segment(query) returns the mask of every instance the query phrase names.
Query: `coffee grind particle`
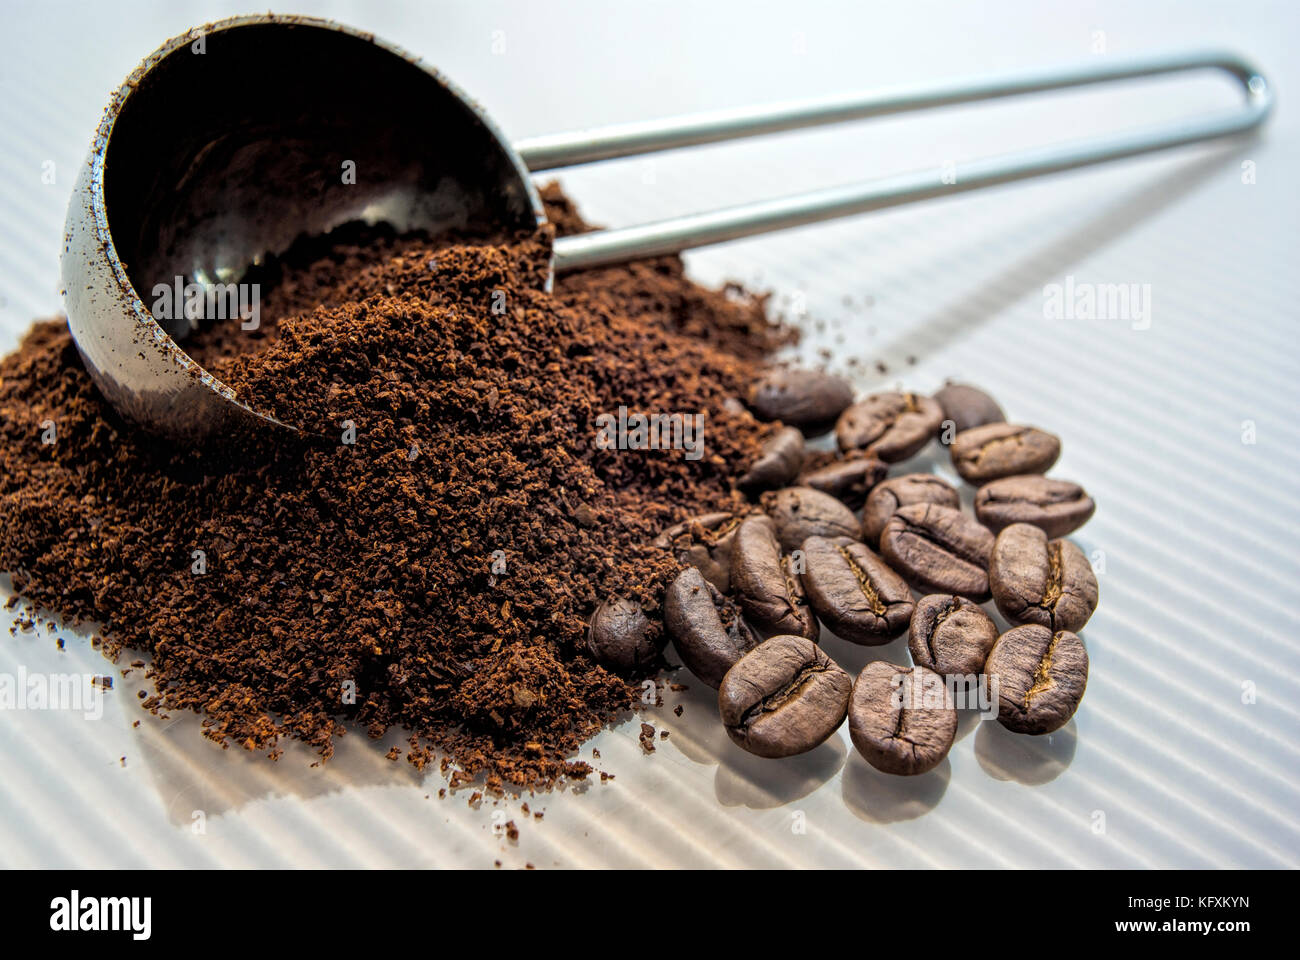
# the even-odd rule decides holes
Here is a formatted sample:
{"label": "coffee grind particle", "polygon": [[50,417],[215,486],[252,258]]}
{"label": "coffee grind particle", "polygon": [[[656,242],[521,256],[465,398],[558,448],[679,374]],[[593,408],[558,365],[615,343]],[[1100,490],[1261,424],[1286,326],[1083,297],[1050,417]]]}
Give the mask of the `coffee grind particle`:
{"label": "coffee grind particle", "polygon": [[[38,322],[0,366],[0,564],[26,602],[71,621],[97,623],[107,656],[148,650],[155,693],[143,701],[154,712],[194,710],[212,740],[278,754],[279,737],[297,738],[328,757],[347,720],[377,738],[393,726],[410,732],[408,759],[421,767],[440,751],[453,788],[477,778],[534,787],[589,775],[591,766],[572,757],[580,744],[635,703],[631,681],[600,668],[584,650],[587,617],[600,602],[625,596],[658,617],[657,599],[679,565],[651,543],[660,530],[690,515],[744,506],[734,486],[771,432],[736,403],[786,334],[768,321],[762,300],[694,285],[673,256],[559,278],[554,294],[541,293],[547,236],[452,242],[360,230],[292,251],[268,268],[260,329],[253,337],[225,326],[201,331],[187,347],[244,399],[310,432],[240,436],[189,451],[149,437],[121,419],[93,388],[62,321]],[[688,461],[683,451],[598,449],[597,415],[628,411],[705,413],[705,455]],[[569,202],[553,187],[545,195],[560,233],[584,228]]]}

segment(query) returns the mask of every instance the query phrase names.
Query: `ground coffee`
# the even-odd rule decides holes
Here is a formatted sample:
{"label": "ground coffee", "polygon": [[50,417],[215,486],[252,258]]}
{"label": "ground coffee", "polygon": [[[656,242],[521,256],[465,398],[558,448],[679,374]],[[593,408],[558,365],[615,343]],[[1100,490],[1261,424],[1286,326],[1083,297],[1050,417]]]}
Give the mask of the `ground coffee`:
{"label": "ground coffee", "polygon": [[[252,335],[228,326],[204,330],[187,348],[247,401],[322,436],[252,435],[189,452],[155,440],[122,421],[93,388],[62,321],[39,322],[0,366],[0,565],[25,600],[62,617],[99,624],[108,654],[148,650],[157,691],[146,707],[200,711],[211,739],[275,753],[280,736],[300,738],[327,756],[349,720],[378,736],[394,725],[411,731],[409,759],[421,767],[440,749],[458,777],[534,786],[591,772],[571,755],[582,742],[633,703],[629,681],[597,665],[587,651],[587,616],[602,602],[624,596],[656,618],[663,588],[680,569],[652,540],[669,525],[696,513],[745,508],[734,487],[770,433],[737,403],[786,334],[767,320],[763,303],[736,290],[708,291],[688,281],[677,258],[668,257],[561,278],[553,296],[541,292],[547,236],[440,245],[424,238],[363,231],[295,250],[266,269],[261,328]],[[682,450],[629,453],[595,443],[595,420],[620,408],[706,414],[705,455],[690,461]],[[545,196],[560,233],[583,228],[571,205],[553,188]]]}

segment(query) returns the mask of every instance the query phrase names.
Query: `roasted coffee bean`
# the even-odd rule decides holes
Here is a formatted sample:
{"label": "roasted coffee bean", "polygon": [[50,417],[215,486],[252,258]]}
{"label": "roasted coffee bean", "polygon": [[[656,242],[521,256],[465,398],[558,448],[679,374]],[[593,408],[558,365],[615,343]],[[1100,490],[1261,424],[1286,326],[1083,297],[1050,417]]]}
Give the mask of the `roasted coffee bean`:
{"label": "roasted coffee bean", "polygon": [[991,423],[1004,422],[1005,417],[1000,407],[994,399],[982,391],[972,386],[960,384],[947,384],[934,395],[934,400],[942,407],[945,423],[950,420],[956,433]]}
{"label": "roasted coffee bean", "polygon": [[716,689],[729,668],[747,652],[759,644],[759,640],[745,621],[737,605],[718,591],[697,569],[691,567],[683,571],[666,590],[664,603],[665,625],[677,652],[688,669],[703,682]]}
{"label": "roasted coffee bean", "polygon": [[819,625],[808,603],[798,574],[792,569],[790,556],[782,554],[773,521],[767,516],[755,515],[746,518],[738,528],[732,550],[731,582],[733,591],[748,621],[765,633],[800,635],[815,641],[819,635]]}
{"label": "roasted coffee bean", "polygon": [[965,598],[949,594],[930,594],[917,601],[909,631],[909,649],[915,663],[945,676],[969,676],[983,673],[986,660],[998,636],[995,624],[979,605]]}
{"label": "roasted coffee bean", "polygon": [[730,590],[730,557],[735,533],[743,517],[735,513],[717,512],[691,518],[665,529],[652,544],[661,549],[671,550],[680,563],[698,568],[707,580],[725,594]]}
{"label": "roasted coffee bean", "polygon": [[930,771],[941,763],[955,741],[957,714],[951,694],[938,674],[922,666],[904,667],[876,660],[865,667],[854,683],[848,712],[850,737],[857,750],[871,765],[882,772],[900,775],[915,775]]}
{"label": "roasted coffee bean", "polygon": [[845,719],[853,680],[826,654],[806,637],[778,636],[768,640],[739,660],[727,673],[718,691],[719,714],[730,738],[748,752],[764,757],[786,757],[809,751],[828,739]]}
{"label": "roasted coffee bean", "polygon": [[829,495],[807,487],[790,487],[781,490],[767,493],[761,498],[762,507],[774,523],[777,536],[783,549],[788,551],[796,549],[810,536],[843,536],[856,537],[859,524],[853,513],[844,503]]}
{"label": "roasted coffee bean", "polygon": [[957,490],[947,482],[936,476],[924,473],[913,473],[890,478],[873,488],[867,498],[862,520],[862,539],[873,547],[879,545],[881,533],[890,517],[902,507],[918,503],[931,503],[956,508],[960,507],[960,497]]}
{"label": "roasted coffee bean", "polygon": [[802,474],[798,479],[798,485],[812,488],[835,497],[851,509],[855,510],[863,506],[871,490],[884,480],[889,466],[884,461],[866,456],[856,456],[841,460]]}
{"label": "roasted coffee bean", "polygon": [[805,456],[805,443],[803,433],[795,427],[784,427],[777,431],[764,442],[760,456],[750,467],[748,471],[739,481],[741,488],[760,489],[785,486],[800,472]]}
{"label": "roasted coffee bean", "polygon": [[881,536],[881,552],[887,562],[919,591],[957,594],[979,602],[989,599],[988,561],[994,545],[994,535],[972,518],[955,508],[926,503],[918,503],[898,509],[888,521]]}
{"label": "roasted coffee bean", "polygon": [[619,598],[604,603],[595,610],[589,623],[587,646],[593,657],[604,666],[617,672],[628,674],[641,672],[654,663],[665,645],[667,639],[661,626],[647,618],[639,604],[629,599]]}
{"label": "roasted coffee bean", "polygon": [[952,462],[957,472],[969,483],[979,484],[1014,475],[1045,473],[1058,459],[1060,452],[1060,440],[1054,435],[1033,427],[1003,423],[993,423],[970,429],[957,435],[950,447]]}
{"label": "roasted coffee bean", "polygon": [[784,368],[771,371],[754,383],[749,392],[749,405],[759,417],[768,420],[778,420],[788,425],[801,426],[818,426],[828,424],[853,402],[853,389],[845,380],[823,371],[801,368]]}
{"label": "roasted coffee bean", "polygon": [[931,398],[910,393],[886,392],[872,395],[848,408],[841,414],[836,426],[837,439],[841,450],[864,449],[868,454],[890,463],[901,461],[919,452],[936,433],[943,419],[943,409]]}
{"label": "roasted coffee bean", "polygon": [[999,638],[988,658],[985,668],[991,690],[996,683],[999,709],[999,721],[1011,731],[1028,734],[1048,734],[1065,725],[1076,711],[1085,691],[1089,666],[1088,656],[1082,640],[1070,631],[1057,631],[1035,624],[1012,628]]}
{"label": "roasted coffee bean", "polygon": [[818,617],[835,635],[851,642],[866,645],[883,645],[907,628],[914,609],[911,592],[905,581],[864,544],[847,537],[828,538],[813,536],[804,541],[805,571],[802,579],[809,601]]}
{"label": "roasted coffee bean", "polygon": [[1095,503],[1078,484],[1031,474],[1008,477],[985,484],[976,493],[974,507],[978,519],[996,533],[1014,523],[1030,523],[1041,528],[1050,538],[1062,537],[1081,527],[1095,512]]}
{"label": "roasted coffee bean", "polygon": [[1014,524],[1004,529],[996,538],[989,565],[989,579],[992,595],[1000,612],[1014,624],[1034,623],[1056,630],[1078,631],[1085,625],[1097,606],[1099,590],[1098,583],[1087,558],[1077,546],[1066,540],[1049,538],[1039,527],[1028,524]]}

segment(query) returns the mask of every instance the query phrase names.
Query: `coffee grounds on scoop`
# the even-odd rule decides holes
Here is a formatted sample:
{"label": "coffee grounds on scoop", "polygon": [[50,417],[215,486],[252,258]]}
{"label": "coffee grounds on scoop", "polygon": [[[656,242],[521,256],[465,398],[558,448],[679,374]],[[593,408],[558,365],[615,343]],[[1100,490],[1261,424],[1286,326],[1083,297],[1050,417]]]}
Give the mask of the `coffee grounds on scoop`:
{"label": "coffee grounds on scoop", "polygon": [[[62,320],[38,322],[0,366],[0,564],[25,602],[72,622],[96,623],[109,656],[148,650],[155,693],[143,702],[152,711],[196,710],[208,738],[278,755],[281,736],[302,740],[328,758],[348,722],[378,737],[394,726],[410,732],[408,759],[421,768],[439,752],[455,784],[485,774],[489,785],[543,786],[592,772],[575,754],[584,741],[632,707],[636,687],[594,663],[582,650],[587,618],[597,603],[617,595],[636,599],[652,614],[678,563],[649,544],[664,527],[694,513],[742,506],[733,484],[754,458],[766,430],[735,402],[788,332],[769,322],[762,299],[696,286],[671,256],[559,278],[554,295],[542,292],[549,228],[507,243],[455,242],[361,230],[293,250],[266,274],[259,330],[252,335],[228,325],[203,331],[186,347],[243,399],[324,438],[265,432],[221,440],[194,451],[151,438],[121,419],[97,394]],[[691,461],[680,451],[604,451],[596,446],[596,417],[623,406],[633,411],[707,414],[704,457]],[[560,233],[585,228],[567,199],[553,186],[544,195]],[[56,443],[42,443],[43,422],[54,421]],[[355,443],[343,443],[345,420],[355,425]],[[206,572],[193,572],[201,549]]]}

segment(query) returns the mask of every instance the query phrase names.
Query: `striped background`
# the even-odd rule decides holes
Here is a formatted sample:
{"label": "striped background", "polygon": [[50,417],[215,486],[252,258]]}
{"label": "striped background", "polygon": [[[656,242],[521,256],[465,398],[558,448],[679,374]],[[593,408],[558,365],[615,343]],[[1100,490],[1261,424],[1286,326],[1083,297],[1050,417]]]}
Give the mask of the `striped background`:
{"label": "striped background", "polygon": [[[1099,610],[1083,633],[1093,662],[1086,700],[1073,722],[1052,738],[1018,738],[967,716],[948,762],[914,782],[879,776],[854,753],[845,730],[809,756],[762,762],[735,749],[718,727],[709,691],[696,684],[640,717],[672,735],[643,757],[635,721],[598,737],[599,765],[617,778],[586,790],[468,806],[466,793],[439,801],[440,776],[421,779],[357,735],[324,770],[293,748],[278,764],[207,744],[190,715],[159,722],[136,709],[136,678],[118,679],[99,721],[64,713],[12,711],[0,718],[0,865],[287,865],[645,866],[1295,866],[1300,859],[1300,549],[1297,312],[1297,123],[1286,96],[1299,85],[1296,12],[1282,4],[984,4],[553,4],[462,3],[300,5],[372,29],[441,65],[518,137],[589,124],[1089,57],[1096,30],[1112,55],[1215,43],[1259,59],[1280,91],[1280,110],[1261,141],[1184,152],[702,251],[689,257],[696,276],[713,283],[731,277],[775,290],[777,307],[807,314],[809,356],[825,349],[840,369],[859,358],[859,385],[931,389],[955,375],[989,387],[1013,418],[1050,428],[1065,439],[1057,475],[1085,483],[1100,511],[1074,539],[1105,562]],[[1227,85],[1211,80],[1178,82],[883,122],[590,167],[563,178],[593,220],[624,224],[1163,118],[1231,102]],[[240,8],[228,3],[132,3],[109,9],[45,3],[5,6],[0,41],[0,326],[7,350],[32,318],[58,311],[57,249],[68,189],[107,94],[139,58],[172,33]],[[1045,320],[1043,287],[1074,281],[1151,285],[1150,329],[1121,320]],[[71,632],[61,653],[44,629],[0,641],[0,672],[103,672],[103,660]],[[878,656],[908,662],[902,643],[868,652],[830,638],[825,647],[851,672]],[[493,831],[508,819],[522,829],[517,845]],[[952,476],[933,450],[915,465]],[[57,182],[41,184],[42,163],[53,160]],[[1241,183],[1242,162],[1253,162],[1258,183]],[[1254,423],[1256,443],[1242,443],[1244,422]]]}

